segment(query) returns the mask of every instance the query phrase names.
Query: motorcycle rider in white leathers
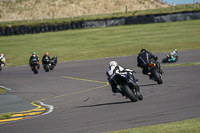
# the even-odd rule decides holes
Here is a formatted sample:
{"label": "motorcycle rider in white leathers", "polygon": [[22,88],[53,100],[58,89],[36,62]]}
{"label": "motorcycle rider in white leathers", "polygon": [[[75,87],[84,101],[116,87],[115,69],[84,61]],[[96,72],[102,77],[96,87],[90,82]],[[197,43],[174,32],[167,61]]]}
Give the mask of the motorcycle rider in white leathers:
{"label": "motorcycle rider in white leathers", "polygon": [[2,68],[4,65],[5,67],[6,58],[5,60],[4,54],[0,54],[0,60]]}
{"label": "motorcycle rider in white leathers", "polygon": [[3,66],[4,68],[6,60],[4,56],[4,54],[0,54],[0,72],[2,69]]}
{"label": "motorcycle rider in white leathers", "polygon": [[113,93],[121,93],[121,89],[117,88],[117,84],[115,82],[113,78],[114,78],[115,73],[119,73],[121,74],[125,73],[128,74],[129,78],[132,79],[131,73],[134,72],[133,70],[124,68],[118,65],[116,61],[112,61],[109,63],[109,67],[106,73],[108,81],[109,81],[109,83],[111,86]]}

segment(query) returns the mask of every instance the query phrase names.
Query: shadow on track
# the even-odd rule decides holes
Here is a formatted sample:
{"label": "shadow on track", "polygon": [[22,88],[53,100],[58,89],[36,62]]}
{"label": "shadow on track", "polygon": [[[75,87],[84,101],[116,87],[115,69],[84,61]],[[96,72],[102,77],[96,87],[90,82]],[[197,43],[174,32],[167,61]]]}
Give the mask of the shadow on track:
{"label": "shadow on track", "polygon": [[75,108],[79,108],[92,107],[103,106],[108,105],[112,105],[119,104],[130,103],[134,103],[130,101],[124,101],[126,102],[121,102],[111,103],[99,104],[95,105],[83,106],[79,106]]}
{"label": "shadow on track", "polygon": [[139,85],[140,87],[145,86],[150,86],[159,85],[157,83],[155,84],[149,84],[143,85]]}

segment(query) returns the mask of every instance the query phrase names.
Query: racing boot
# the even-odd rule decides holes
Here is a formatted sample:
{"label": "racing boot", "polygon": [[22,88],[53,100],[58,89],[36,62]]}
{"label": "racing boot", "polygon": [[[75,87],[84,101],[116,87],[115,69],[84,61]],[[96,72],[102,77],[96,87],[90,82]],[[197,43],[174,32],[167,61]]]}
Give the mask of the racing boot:
{"label": "racing boot", "polygon": [[150,72],[148,72],[147,75],[148,75],[150,80],[152,79],[152,76]]}
{"label": "racing boot", "polygon": [[112,89],[114,97],[116,93],[121,93],[123,97],[124,95],[124,94],[120,88],[114,88],[116,89]]}

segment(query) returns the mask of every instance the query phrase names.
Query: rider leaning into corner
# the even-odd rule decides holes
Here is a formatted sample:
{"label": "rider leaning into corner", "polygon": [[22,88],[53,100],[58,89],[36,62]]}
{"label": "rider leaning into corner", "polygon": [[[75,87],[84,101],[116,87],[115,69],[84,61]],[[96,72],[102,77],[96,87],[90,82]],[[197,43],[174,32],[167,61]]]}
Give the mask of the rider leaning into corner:
{"label": "rider leaning into corner", "polygon": [[115,61],[112,61],[109,63],[109,67],[107,71],[106,70],[107,80],[108,80],[110,85],[111,85],[112,91],[114,93],[121,93],[123,96],[121,89],[119,88],[117,88],[117,84],[115,82],[113,78],[115,77],[113,75],[116,73],[120,73],[118,74],[122,73],[127,72],[128,75],[131,80],[132,78],[132,77],[130,73],[130,72],[134,72],[134,70],[124,68],[118,65],[119,64]]}
{"label": "rider leaning into corner", "polygon": [[162,71],[160,67],[160,63],[157,61],[158,57],[145,49],[142,49],[138,55],[137,58],[137,66],[142,68],[142,73],[145,75],[147,75],[151,78],[150,74],[152,74],[148,71],[148,67],[149,63],[152,63],[150,62],[155,61],[157,67],[160,73],[162,73]]}
{"label": "rider leaning into corner", "polygon": [[0,72],[2,69],[2,67],[6,66],[5,65],[6,60],[4,56],[5,55],[1,53],[0,56],[0,63],[1,67],[0,68]]}
{"label": "rider leaning into corner", "polygon": [[[35,61],[39,62],[39,57],[35,54],[37,53],[33,52],[30,58],[29,63],[30,68],[31,67],[31,63],[33,60],[37,60]],[[39,66],[40,68],[40,63]]]}
{"label": "rider leaning into corner", "polygon": [[169,54],[171,58],[167,60],[170,61],[175,61],[177,59],[175,57],[179,56],[178,55],[178,51],[179,50],[175,49],[171,52],[169,53],[171,54]]}

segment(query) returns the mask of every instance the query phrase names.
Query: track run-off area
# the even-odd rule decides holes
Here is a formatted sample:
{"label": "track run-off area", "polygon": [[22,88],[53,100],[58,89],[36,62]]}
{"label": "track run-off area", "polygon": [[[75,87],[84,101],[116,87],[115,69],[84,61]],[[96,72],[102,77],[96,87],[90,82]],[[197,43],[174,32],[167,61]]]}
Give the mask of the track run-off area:
{"label": "track run-off area", "polygon": [[[111,60],[115,60],[120,65],[126,68],[137,68],[137,55],[133,55],[131,56],[117,57],[100,59],[77,61],[58,63],[54,70],[47,73],[41,67],[38,74],[33,74],[29,66],[5,67],[0,73],[0,83],[4,86],[11,89],[9,93],[29,102],[31,106],[26,108],[37,109],[41,109],[42,112],[33,116],[28,118],[10,122],[5,122],[4,124],[0,124],[0,132],[9,133],[21,133],[34,132],[49,133],[53,132],[66,133],[96,133],[124,129],[139,127],[149,125],[173,122],[193,118],[200,117],[200,88],[199,90],[200,82],[199,78],[200,72],[200,65],[168,67],[163,67],[163,84],[159,85],[155,82],[149,79],[148,76],[142,74],[142,69],[133,69],[136,71],[135,76],[139,81],[138,81],[142,95],[143,94],[144,100],[136,102],[132,102],[119,94],[113,95],[113,94],[106,78],[106,71],[108,68],[108,64]],[[200,62],[200,49],[196,50],[179,51],[179,60],[175,63],[161,63],[161,67],[165,65],[170,65],[182,63]],[[167,53],[155,53],[159,58],[160,63]],[[21,107],[22,111],[26,111]]]}

